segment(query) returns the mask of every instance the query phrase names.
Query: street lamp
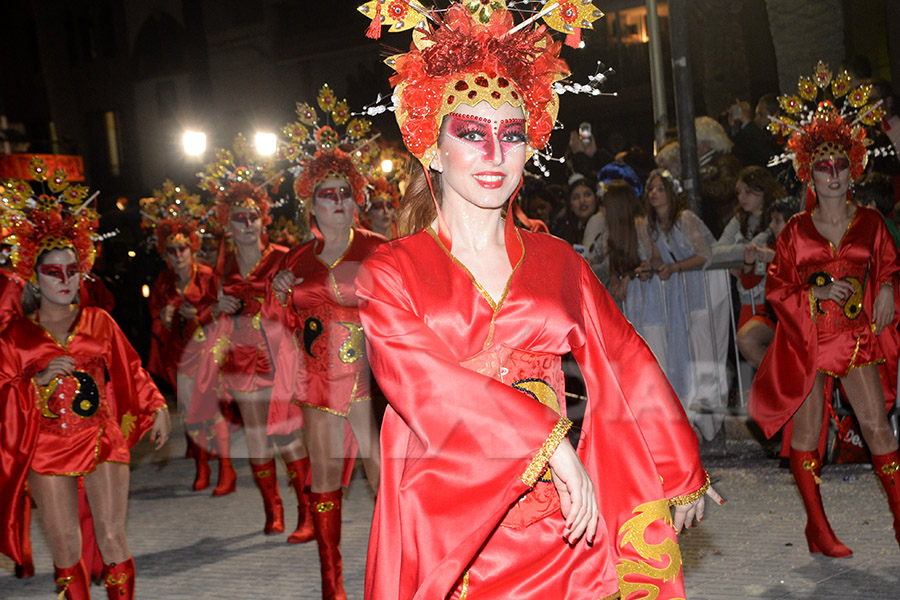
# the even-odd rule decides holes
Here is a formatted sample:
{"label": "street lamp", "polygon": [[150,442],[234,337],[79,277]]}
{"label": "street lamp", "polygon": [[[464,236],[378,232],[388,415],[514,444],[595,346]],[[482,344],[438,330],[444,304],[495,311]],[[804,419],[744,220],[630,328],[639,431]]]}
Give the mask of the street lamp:
{"label": "street lamp", "polygon": [[189,131],[184,131],[183,138],[183,145],[185,153],[190,156],[201,156],[205,151],[207,142],[205,133],[196,131]]}
{"label": "street lamp", "polygon": [[267,156],[275,154],[277,147],[277,139],[275,133],[259,132],[255,136],[255,144],[258,154],[262,156]]}
{"label": "street lamp", "polygon": [[386,175],[391,173],[393,169],[393,161],[390,159],[384,159],[381,163],[381,171]]}

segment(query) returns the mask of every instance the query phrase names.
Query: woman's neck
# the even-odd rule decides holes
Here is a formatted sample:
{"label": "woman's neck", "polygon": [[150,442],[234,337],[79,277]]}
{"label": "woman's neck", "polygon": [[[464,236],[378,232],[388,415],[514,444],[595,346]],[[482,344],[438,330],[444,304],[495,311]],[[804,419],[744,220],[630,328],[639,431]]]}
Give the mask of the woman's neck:
{"label": "woman's neck", "polygon": [[332,248],[346,248],[349,244],[352,227],[349,225],[341,227],[327,227],[320,226],[317,222],[317,226],[322,235],[325,247]]}
{"label": "woman's neck", "polygon": [[463,199],[451,196],[445,198],[442,207],[442,212],[452,240],[454,249],[466,249],[477,252],[483,250],[492,245],[504,245],[504,225],[501,208],[485,208],[479,207]]}
{"label": "woman's neck", "polygon": [[835,223],[841,222],[842,220],[846,219],[851,210],[848,202],[842,198],[838,197],[819,197],[817,207],[818,216],[823,220]]}
{"label": "woman's neck", "polygon": [[258,240],[257,242],[248,244],[236,244],[236,254],[238,262],[244,265],[252,265],[259,261],[262,254],[262,244]]}
{"label": "woman's neck", "polygon": [[40,317],[40,321],[45,322],[56,322],[64,320],[72,316],[77,310],[77,305],[73,304],[60,304],[49,300],[45,298],[42,301],[38,310]]}
{"label": "woman's neck", "polygon": [[669,210],[670,210],[668,205],[662,205],[664,206],[655,207],[657,218],[660,223],[666,223],[669,214]]}
{"label": "woman's neck", "polygon": [[180,287],[185,287],[190,281],[193,268],[193,263],[189,263],[187,266],[177,269],[173,270],[176,276],[177,282]]}

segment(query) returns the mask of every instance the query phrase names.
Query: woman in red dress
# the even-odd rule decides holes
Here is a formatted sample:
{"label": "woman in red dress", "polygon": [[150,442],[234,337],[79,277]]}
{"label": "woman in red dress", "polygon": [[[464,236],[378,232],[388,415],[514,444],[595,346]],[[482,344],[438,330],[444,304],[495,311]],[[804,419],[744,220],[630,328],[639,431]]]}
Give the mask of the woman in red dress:
{"label": "woman in red dress", "polygon": [[[308,146],[311,159],[301,159],[302,172],[294,183],[302,214],[311,209],[314,219],[311,227],[314,239],[289,251],[272,283],[271,313],[293,337],[279,343],[275,384],[269,430],[287,433],[302,421],[310,457],[311,481],[308,499],[312,520],[307,532],[296,532],[293,542],[317,541],[321,565],[323,599],[346,599],[342,578],[342,561],[340,552],[342,480],[348,484],[349,470],[357,443],[368,480],[377,493],[379,470],[378,428],[371,401],[371,384],[362,325],[359,319],[354,281],[360,264],[386,239],[357,225],[356,208],[365,205],[367,181],[352,157],[333,144],[330,148],[319,143],[335,130],[314,123],[315,132],[294,142]],[[334,122],[340,123],[339,104],[326,84],[319,95],[319,105]],[[357,139],[366,128],[348,129]],[[349,148],[353,138],[347,137],[345,147]]]}
{"label": "woman in red dress", "polygon": [[[167,381],[176,392],[182,414],[187,416],[205,338],[204,328],[212,321],[211,306],[217,299],[218,284],[212,268],[194,260],[201,243],[199,222],[205,209],[199,204],[199,196],[188,194],[186,190],[167,181],[152,197],[141,200],[144,229],[155,236],[158,251],[164,256],[168,268],[159,275],[153,286],[149,300],[149,306],[152,319],[152,334],[148,370]],[[228,443],[228,423],[218,414],[209,424],[199,423],[185,428],[196,467],[196,476],[192,488],[199,491],[209,487],[208,440],[215,439],[218,446],[225,447]],[[224,495],[234,491],[236,476],[226,449],[219,454],[219,483],[212,495]]]}
{"label": "woman in red dress", "polygon": [[[135,567],[125,536],[129,475],[130,448],[148,430],[158,450],[166,441],[171,430],[165,402],[120,329],[104,310],[75,304],[82,274],[89,272],[95,254],[91,237],[96,225],[96,213],[85,206],[86,187],[69,186],[58,170],[49,184],[61,197],[43,196],[35,200],[27,183],[17,182],[6,188],[11,199],[3,216],[15,239],[14,270],[27,281],[22,314],[8,322],[0,339],[0,397],[4,397],[0,446],[0,549],[20,564],[21,532],[16,524],[25,510],[23,489],[26,481],[39,510],[50,546],[61,598],[90,599],[88,575],[83,561],[78,501],[78,477],[82,477],[92,515],[97,542],[104,564],[103,572],[109,598],[134,598]],[[42,171],[34,170],[38,180],[47,180]]]}
{"label": "woman in red dress", "polygon": [[[560,47],[542,27],[514,27],[511,12],[474,3],[452,3],[440,22],[416,34],[410,53],[393,58],[396,111],[406,145],[425,167],[406,189],[401,224],[416,233],[381,246],[364,264],[356,281],[372,370],[389,403],[382,427],[382,471],[367,561],[366,597],[380,600],[406,598],[571,598],[684,597],[676,530],[702,516],[708,478],[699,460],[696,436],[650,350],[618,310],[585,261],[560,239],[517,229],[502,211],[520,184],[527,156],[547,143],[558,101],[552,85],[568,73],[558,56]],[[571,351],[584,375],[588,398],[581,431],[573,447],[560,359]]]}
{"label": "woman in red dress", "polygon": [[188,418],[189,425],[214,418],[221,398],[229,397],[235,401],[244,425],[250,466],[263,500],[266,518],[264,530],[267,535],[284,532],[284,513],[277,482],[273,442],[287,466],[288,478],[300,497],[303,490],[300,473],[308,458],[299,430],[288,435],[269,436],[266,429],[270,398],[275,374],[273,353],[270,348],[270,324],[261,317],[267,289],[287,249],[268,242],[264,227],[270,222],[266,178],[272,174],[265,163],[250,163],[245,141],[240,136],[235,144],[235,157],[249,162],[236,164],[230,152],[220,152],[220,162],[208,166],[204,184],[216,196],[216,220],[229,235],[234,249],[220,251],[216,269],[219,282],[218,297],[211,310],[216,322],[206,342],[205,359],[201,365]]}
{"label": "woman in red dress", "polygon": [[[785,127],[798,178],[811,185],[805,211],[791,218],[779,237],[766,282],[766,297],[773,307],[778,320],[774,338],[754,380],[747,409],[769,437],[783,428],[790,445],[790,465],[807,513],[806,535],[810,552],[836,557],[847,557],[853,552],[836,538],[825,515],[819,490],[827,411],[833,379],[838,377],[856,416],[892,510],[896,535],[900,542],[900,461],[897,442],[889,425],[886,408],[894,402],[897,378],[898,338],[895,307],[898,266],[896,247],[878,212],[852,204],[848,185],[862,174],[867,160],[864,129],[839,114],[831,100],[822,100],[811,114],[812,119]],[[845,72],[832,81],[831,71],[820,62],[815,79],[822,89],[831,89],[836,102],[845,95],[860,109],[862,121],[876,109],[866,105],[866,88],[849,91],[849,75]],[[811,80],[800,78],[800,96],[816,98],[816,89]]]}

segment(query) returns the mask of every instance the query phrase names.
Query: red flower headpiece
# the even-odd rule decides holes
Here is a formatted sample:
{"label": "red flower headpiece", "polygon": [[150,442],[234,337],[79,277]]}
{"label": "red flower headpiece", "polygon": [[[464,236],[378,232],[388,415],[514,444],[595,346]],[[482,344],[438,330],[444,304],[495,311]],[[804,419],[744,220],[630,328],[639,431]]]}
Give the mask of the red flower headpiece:
{"label": "red flower headpiece", "polygon": [[298,120],[283,126],[282,131],[289,140],[278,148],[280,158],[296,163],[297,169],[294,186],[298,199],[302,203],[312,199],[317,186],[329,178],[344,179],[350,184],[356,204],[362,206],[365,202],[366,173],[371,167],[372,152],[378,149],[369,142],[363,142],[362,138],[368,134],[371,124],[368,120],[352,117],[346,100],[338,101],[328,84],[324,84],[317,95],[317,102],[327,119],[336,126],[346,125],[343,135],[330,125],[320,125],[316,110],[307,103],[298,103],[296,109]]}
{"label": "red flower headpiece", "polygon": [[[410,151],[427,167],[434,156],[442,119],[462,104],[475,105],[485,100],[495,109],[505,103],[524,108],[530,151],[546,147],[560,105],[553,84],[569,76],[568,66],[559,56],[561,44],[553,40],[546,26],[533,27],[533,19],[516,26],[504,2],[454,2],[442,17],[413,8],[404,24],[414,21],[415,29],[409,53],[388,58],[386,63],[397,71],[389,80],[395,88],[393,97],[396,115],[405,142]],[[588,2],[558,2],[552,11],[538,13],[550,27],[571,34],[603,15]],[[374,19],[375,1],[359,8]],[[392,24],[392,31],[399,30],[390,19],[381,18],[382,23]],[[425,22],[425,14],[435,23],[431,26]]]}
{"label": "red flower headpiece", "polygon": [[390,182],[384,177],[379,177],[372,180],[370,185],[372,189],[369,200],[370,205],[379,199],[384,200],[395,210],[399,209],[400,199],[400,193],[396,186]]}
{"label": "red flower headpiece", "polygon": [[850,75],[845,71],[833,78],[830,68],[820,60],[812,77],[800,76],[797,95],[784,95],[777,98],[785,115],[772,118],[768,129],[780,137],[789,136],[786,145],[790,153],[772,158],[771,165],[792,160],[797,177],[802,183],[808,183],[812,178],[811,165],[822,156],[846,155],[851,162],[850,175],[852,181],[864,173],[868,157],[867,146],[873,142],[867,138],[865,126],[878,124],[884,115],[879,102],[868,103],[872,87],[866,84],[850,90]]}
{"label": "red flower headpiece", "polygon": [[260,156],[251,148],[242,134],[238,134],[233,145],[233,152],[226,149],[217,149],[216,154],[216,161],[207,165],[201,176],[200,186],[212,195],[216,201],[215,218],[217,225],[227,231],[234,208],[244,208],[258,212],[265,228],[271,221],[269,214],[271,201],[268,191],[270,186],[276,189],[282,180],[281,173],[276,170],[274,160]]}
{"label": "red flower headpiece", "polygon": [[155,235],[157,248],[160,254],[164,254],[166,244],[170,242],[185,243],[191,247],[192,252],[197,252],[201,245],[201,236],[203,229],[200,224],[206,215],[206,211],[200,203],[199,194],[189,194],[182,186],[177,186],[170,180],[165,180],[162,189],[154,190],[153,197],[140,199],[140,204],[143,215],[142,226],[147,234]]}
{"label": "red flower headpiece", "polygon": [[96,253],[93,238],[98,222],[97,213],[86,205],[97,195],[87,198],[88,188],[82,185],[70,185],[64,169],[57,169],[53,174],[48,176],[44,162],[35,156],[29,165],[29,172],[36,181],[45,182],[50,191],[58,196],[42,194],[35,195],[32,187],[28,182],[20,180],[7,180],[0,183],[0,200],[3,210],[0,216],[0,224],[8,233],[5,242],[12,246],[10,258],[15,272],[24,279],[34,282],[36,261],[43,252],[58,249],[71,249],[75,252],[80,272],[84,274],[90,272]]}

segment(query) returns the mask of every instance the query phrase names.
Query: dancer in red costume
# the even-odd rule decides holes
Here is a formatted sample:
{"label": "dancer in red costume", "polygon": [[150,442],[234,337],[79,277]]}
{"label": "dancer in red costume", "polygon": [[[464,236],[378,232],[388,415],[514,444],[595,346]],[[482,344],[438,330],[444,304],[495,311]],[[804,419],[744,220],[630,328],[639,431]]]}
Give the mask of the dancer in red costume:
{"label": "dancer in red costume", "polygon": [[369,229],[389,240],[397,237],[396,217],[399,207],[400,195],[396,185],[390,182],[383,176],[372,180],[373,191],[365,209]]}
{"label": "dancer in red costume", "polygon": [[80,600],[90,598],[88,576],[83,562],[78,506],[77,478],[83,476],[104,568],[108,598],[134,598],[135,567],[125,536],[129,473],[129,449],[148,430],[158,450],[168,438],[170,427],[166,403],[140,364],[140,359],[110,316],[101,309],[74,305],[82,274],[88,273],[95,253],[91,239],[97,216],[86,204],[87,188],[68,184],[61,169],[48,178],[42,165],[32,162],[32,174],[60,196],[32,197],[29,185],[18,181],[3,194],[12,210],[3,213],[4,224],[10,227],[17,247],[12,259],[17,273],[28,282],[22,303],[24,315],[9,321],[0,340],[0,396],[5,398],[0,435],[0,500],[3,536],[0,542],[1,550],[20,564],[21,533],[15,525],[25,507],[23,490],[26,480],[39,510],[49,541],[61,597]]}
{"label": "dancer in red costume", "polygon": [[[825,516],[819,488],[827,418],[826,399],[830,401],[833,378],[839,378],[869,446],[875,470],[888,496],[898,541],[900,533],[900,460],[885,409],[894,403],[897,378],[898,344],[896,296],[898,265],[895,245],[878,212],[850,203],[849,183],[862,175],[867,159],[866,132],[850,115],[842,116],[833,104],[845,100],[859,110],[861,123],[878,119],[878,106],[867,104],[868,88],[849,89],[849,75],[845,72],[833,79],[829,68],[820,62],[814,79],[800,78],[799,95],[814,102],[819,87],[833,98],[823,101],[798,125],[777,120],[775,129],[784,126],[798,179],[811,185],[805,211],[791,218],[776,242],[775,257],[768,270],[766,296],[778,318],[774,339],[762,361],[751,391],[748,410],[768,437],[783,429],[790,446],[790,467],[807,511],[806,535],[810,552],[841,558],[852,553],[834,534]],[[806,114],[798,97],[780,98],[790,115]]]}
{"label": "dancer in red costume", "polygon": [[[382,428],[382,477],[369,547],[365,598],[543,598],[684,597],[676,531],[702,517],[708,480],[697,453],[697,437],[648,347],[625,320],[584,260],[560,239],[517,229],[501,212],[520,183],[526,157],[547,143],[558,101],[551,84],[568,74],[558,47],[542,27],[512,30],[513,16],[501,7],[487,12],[472,3],[453,3],[439,24],[416,36],[410,53],[393,59],[396,112],[406,144],[428,171],[411,180],[404,199],[400,227],[416,233],[380,247],[364,264],[357,279],[361,318],[368,338],[372,369],[389,402]],[[588,399],[576,450],[566,437],[570,428],[560,358],[571,351],[584,374]],[[670,506],[676,505],[673,528]]]}
{"label": "dancer in red costume", "polygon": [[300,429],[287,435],[268,436],[266,426],[275,369],[267,333],[268,323],[262,317],[262,306],[270,283],[287,249],[268,242],[264,227],[271,221],[266,186],[274,176],[270,163],[252,158],[244,137],[239,136],[234,145],[235,152],[219,151],[219,162],[207,166],[203,184],[210,192],[216,194],[216,218],[222,228],[230,233],[233,249],[220,252],[217,268],[220,283],[217,300],[211,309],[217,323],[209,336],[196,384],[188,421],[189,426],[215,417],[220,397],[228,396],[234,399],[243,420],[251,470],[263,500],[266,518],[264,530],[267,535],[284,532],[284,514],[277,481],[273,441],[286,464],[289,479],[296,488],[297,473],[308,458]]}
{"label": "dancer in red costume", "polygon": [[[346,599],[342,577],[342,561],[340,552],[342,473],[354,440],[358,444],[369,482],[377,492],[379,471],[378,428],[371,402],[370,379],[364,337],[359,317],[354,282],[360,263],[386,240],[381,236],[356,226],[356,207],[365,204],[367,181],[350,155],[337,146],[351,151],[368,129],[368,121],[358,121],[359,127],[348,126],[348,135],[342,143],[321,144],[322,140],[336,139],[337,132],[329,126],[313,122],[314,132],[290,142],[307,146],[312,158],[299,160],[302,171],[294,184],[302,213],[312,210],[314,239],[288,252],[272,285],[271,312],[295,338],[280,344],[269,429],[287,433],[302,421],[310,457],[311,483],[308,501],[312,517],[306,531],[296,531],[289,541],[304,542],[316,539],[321,563],[322,593],[324,600]],[[319,105],[337,126],[346,122],[338,109],[347,103],[337,102],[327,84],[319,93]],[[285,130],[300,130],[289,125]]]}
{"label": "dancer in red costume", "polygon": [[[155,236],[158,251],[164,256],[167,266],[154,283],[149,300],[150,313],[153,320],[151,344],[148,369],[168,382],[176,392],[182,414],[187,416],[205,338],[204,328],[212,322],[211,306],[217,300],[218,284],[212,268],[195,261],[195,255],[201,244],[199,223],[205,212],[199,201],[199,196],[167,180],[154,196],[141,200],[144,229]],[[186,426],[186,432],[196,466],[193,490],[205,490],[209,485],[209,440],[216,439],[216,447],[226,448],[219,456],[219,482],[212,495],[224,495],[235,491],[236,476],[228,452],[228,425],[218,413],[211,422]]]}

